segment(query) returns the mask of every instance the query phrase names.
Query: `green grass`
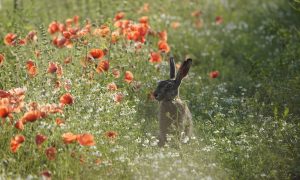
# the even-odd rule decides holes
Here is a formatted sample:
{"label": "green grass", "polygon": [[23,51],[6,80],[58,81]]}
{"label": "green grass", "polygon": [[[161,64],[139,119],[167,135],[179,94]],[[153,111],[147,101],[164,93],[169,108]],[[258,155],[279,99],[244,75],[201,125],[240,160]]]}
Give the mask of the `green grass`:
{"label": "green grass", "polygon": [[[73,0],[44,2],[24,0],[14,9],[13,2],[4,0],[0,14],[0,36],[2,40],[7,33],[12,32],[24,37],[31,30],[38,31],[38,41],[24,46],[10,47],[0,41],[0,54],[4,54],[6,58],[0,69],[0,89],[9,90],[18,87],[26,87],[25,108],[19,113],[14,113],[14,122],[20,119],[28,109],[30,101],[43,105],[49,103],[59,103],[60,96],[67,92],[63,87],[57,91],[54,87],[54,82],[60,80],[62,85],[66,82],[71,82],[71,93],[75,99],[73,104],[64,108],[64,112],[50,115],[33,123],[26,124],[23,131],[18,130],[7,122],[0,126],[0,179],[38,177],[45,170],[51,171],[53,179],[222,179],[298,179],[300,175],[299,163],[300,159],[300,118],[299,114],[300,64],[299,4],[296,0],[287,2],[278,0],[228,1],[149,1],[149,12],[137,13],[145,2],[141,1],[115,1]],[[80,22],[83,26],[88,18],[92,24],[92,30],[104,24],[115,30],[113,16],[120,11],[124,11],[127,18],[137,22],[140,16],[149,16],[149,23],[154,33],[167,29],[169,45],[177,63],[183,60],[186,56],[193,58],[193,65],[188,76],[183,82],[180,92],[181,98],[187,102],[192,113],[196,137],[186,144],[181,144],[172,136],[167,146],[163,148],[157,147],[158,123],[157,118],[158,102],[148,99],[148,94],[155,89],[157,81],[168,78],[168,58],[170,54],[163,55],[163,63],[154,65],[148,61],[150,52],[157,51],[158,38],[148,34],[147,41],[139,51],[135,50],[134,43],[121,38],[116,44],[110,44],[110,38],[96,38],[90,34],[75,41],[72,48],[55,48],[51,42],[51,37],[47,31],[49,23],[55,20],[62,22],[76,15],[80,15]],[[92,48],[108,49],[109,53],[105,58],[110,58],[110,67],[108,72],[97,74],[94,62],[83,68],[80,62]],[[91,147],[81,146],[77,143],[65,145],[61,137],[66,132],[79,133],[90,133],[95,136],[96,145]],[[16,154],[10,151],[10,140],[17,134],[23,134],[26,139]],[[63,68],[63,77],[59,78],[47,73],[48,62],[58,62]],[[32,78],[27,75],[26,63],[30,58],[34,61],[38,69],[37,77]],[[195,10],[202,10],[203,28],[194,27],[195,18],[190,15]],[[56,160],[49,161],[45,154],[45,149],[53,145],[57,150]],[[35,137],[38,132],[49,137],[38,149],[35,143]],[[124,81],[125,71],[131,71],[134,76],[134,82],[129,84]],[[108,131],[114,131],[119,134],[115,140],[108,139],[104,133]],[[119,103],[115,103],[113,98],[116,93],[124,93],[124,99]],[[108,91],[106,85],[114,81],[118,87],[117,91]],[[57,117],[65,119],[65,125],[60,127],[54,123]],[[220,76],[214,79],[209,77],[209,73],[214,70],[219,70]],[[115,79],[112,74],[114,67],[120,70],[120,78]],[[215,16],[222,16],[224,22],[219,25],[215,24]],[[180,26],[176,29],[171,28],[171,22],[179,22]],[[65,57],[72,57],[71,64],[64,64]],[[39,50],[42,55],[38,58],[34,56],[34,50]]]}

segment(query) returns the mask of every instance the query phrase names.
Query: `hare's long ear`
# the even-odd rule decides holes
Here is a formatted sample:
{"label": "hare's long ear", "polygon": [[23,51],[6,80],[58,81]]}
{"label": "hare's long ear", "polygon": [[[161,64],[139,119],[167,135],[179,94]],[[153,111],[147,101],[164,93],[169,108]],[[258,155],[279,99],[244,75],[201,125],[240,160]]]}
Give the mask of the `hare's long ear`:
{"label": "hare's long ear", "polygon": [[192,59],[188,59],[186,60],[182,63],[176,76],[175,82],[176,80],[176,85],[179,86],[181,82],[182,79],[186,76],[189,71],[190,67],[192,63]]}
{"label": "hare's long ear", "polygon": [[170,57],[170,79],[174,79],[175,77],[176,70],[175,67],[174,57]]}

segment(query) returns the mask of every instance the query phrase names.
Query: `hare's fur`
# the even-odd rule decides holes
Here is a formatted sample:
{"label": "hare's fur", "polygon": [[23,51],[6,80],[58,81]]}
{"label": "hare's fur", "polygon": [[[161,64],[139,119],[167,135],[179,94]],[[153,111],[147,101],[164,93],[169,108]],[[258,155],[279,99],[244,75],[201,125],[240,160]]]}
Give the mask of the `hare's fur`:
{"label": "hare's fur", "polygon": [[159,139],[159,145],[161,146],[165,144],[166,140],[166,136],[169,132],[170,128],[172,124],[175,125],[175,126],[180,134],[181,134],[183,131],[185,136],[191,137],[192,135],[192,127],[193,129],[192,117],[191,113],[186,103],[181,100],[181,99],[178,98],[171,101],[161,101],[160,104],[158,117],[159,119],[159,126],[160,130]]}
{"label": "hare's fur", "polygon": [[190,68],[192,61],[191,59],[188,59],[182,63],[175,77],[175,63],[173,58],[170,58],[170,79],[162,81],[160,81],[154,93],[155,98],[160,102],[158,118],[159,120],[159,127],[160,131],[159,136],[159,146],[163,146],[167,141],[166,134],[170,133],[170,129],[173,125],[182,139],[182,135],[186,136],[191,137],[193,133],[192,130],[193,126],[191,113],[186,103],[182,101],[179,97],[179,88],[182,80],[187,74]]}

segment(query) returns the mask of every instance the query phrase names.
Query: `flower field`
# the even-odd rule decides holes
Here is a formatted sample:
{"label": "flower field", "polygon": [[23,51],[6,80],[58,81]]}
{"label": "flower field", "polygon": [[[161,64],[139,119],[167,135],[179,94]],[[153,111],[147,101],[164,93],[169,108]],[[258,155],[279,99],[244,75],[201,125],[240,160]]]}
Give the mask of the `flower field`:
{"label": "flower field", "polygon": [[[300,96],[300,30],[300,3],[296,0],[282,1],[278,0],[252,1],[232,0],[140,1],[71,0],[46,2],[31,0],[2,0],[0,4],[0,77],[0,179],[296,179],[300,178]],[[167,134],[168,143],[163,147],[158,147],[159,124],[157,115],[159,102],[155,100],[153,93],[159,81],[169,79],[169,57],[174,57],[177,70],[181,62],[188,58],[194,59],[191,69],[180,88],[180,97],[187,103],[192,114],[194,134],[188,141],[180,142],[176,134]]]}

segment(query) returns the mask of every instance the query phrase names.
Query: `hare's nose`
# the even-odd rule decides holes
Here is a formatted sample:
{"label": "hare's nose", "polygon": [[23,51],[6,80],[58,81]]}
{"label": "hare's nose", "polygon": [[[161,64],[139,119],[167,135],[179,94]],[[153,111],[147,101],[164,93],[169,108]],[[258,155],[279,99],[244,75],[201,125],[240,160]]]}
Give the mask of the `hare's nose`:
{"label": "hare's nose", "polygon": [[154,91],[153,95],[156,99],[158,95],[156,92],[155,93]]}

